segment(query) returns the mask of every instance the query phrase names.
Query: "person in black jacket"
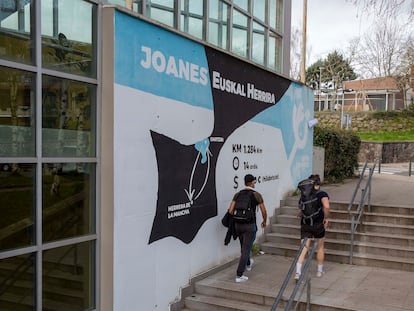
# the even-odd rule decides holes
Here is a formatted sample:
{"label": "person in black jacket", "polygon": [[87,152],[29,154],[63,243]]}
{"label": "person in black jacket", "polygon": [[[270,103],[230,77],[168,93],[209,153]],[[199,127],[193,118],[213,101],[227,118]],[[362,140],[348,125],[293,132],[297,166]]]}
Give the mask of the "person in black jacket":
{"label": "person in black jacket", "polygon": [[228,245],[230,243],[231,239],[232,236],[235,241],[237,238],[237,234],[235,230],[235,227],[233,218],[231,214],[227,211],[223,218],[222,219],[222,225],[229,229],[227,230],[224,242],[224,245]]}

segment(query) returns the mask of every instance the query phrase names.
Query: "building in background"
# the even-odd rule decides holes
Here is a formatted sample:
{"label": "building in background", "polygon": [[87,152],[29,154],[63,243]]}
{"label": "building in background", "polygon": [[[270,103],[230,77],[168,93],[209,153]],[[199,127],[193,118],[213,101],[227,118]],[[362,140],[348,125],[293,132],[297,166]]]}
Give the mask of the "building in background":
{"label": "building in background", "polygon": [[211,268],[238,257],[239,249],[236,243],[226,248],[223,244],[225,229],[219,223],[234,192],[240,189],[244,175],[248,172],[258,177],[258,188],[265,196],[271,217],[281,198],[312,171],[312,131],[307,122],[313,118],[312,93],[308,88],[287,78],[289,70],[290,0],[187,1],[2,0],[0,4],[0,210],[0,310],[130,310],[139,305],[142,310],[171,310],[181,303],[181,291],[191,278]]}

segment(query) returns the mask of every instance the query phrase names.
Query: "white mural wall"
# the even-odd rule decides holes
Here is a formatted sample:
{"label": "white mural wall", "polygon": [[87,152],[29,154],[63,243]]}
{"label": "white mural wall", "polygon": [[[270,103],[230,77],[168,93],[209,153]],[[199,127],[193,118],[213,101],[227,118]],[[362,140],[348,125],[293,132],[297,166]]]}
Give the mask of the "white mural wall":
{"label": "white mural wall", "polygon": [[312,132],[307,123],[313,118],[313,95],[309,89],[282,77],[273,74],[146,22],[116,11],[114,25],[115,29],[114,140],[115,207],[114,234],[114,310],[169,310],[169,304],[180,298],[180,287],[187,285],[192,277],[210,268],[229,261],[239,255],[239,243],[235,240],[225,247],[224,240],[227,231],[220,223],[235,192],[243,188],[243,175],[250,173],[258,177],[257,190],[262,193],[270,216],[285,194],[295,188],[298,181],[312,173]]}

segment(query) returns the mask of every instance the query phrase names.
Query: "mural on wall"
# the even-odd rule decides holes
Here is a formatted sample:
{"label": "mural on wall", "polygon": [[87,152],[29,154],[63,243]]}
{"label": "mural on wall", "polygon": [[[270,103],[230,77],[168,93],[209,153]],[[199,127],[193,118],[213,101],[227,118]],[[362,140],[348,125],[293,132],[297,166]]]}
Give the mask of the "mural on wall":
{"label": "mural on wall", "polygon": [[[285,147],[289,153],[281,155],[294,171],[293,163],[299,149],[309,148],[309,132],[300,128],[310,116],[301,105],[290,105],[295,92],[295,85],[289,80],[243,62],[226,54],[194,42],[147,23],[117,12],[116,17],[115,52],[115,83],[139,90],[143,101],[156,101],[162,105],[177,102],[206,109],[206,122],[212,122],[209,132],[193,141],[182,141],[174,135],[155,125],[149,130],[155,154],[158,171],[158,186],[156,210],[148,240],[149,244],[166,237],[172,236],[187,244],[191,242],[205,221],[217,215],[216,165],[225,144],[233,133],[250,121],[281,128],[284,126],[295,127],[293,139],[284,135],[283,140],[289,140]],[[248,143],[240,136],[235,135],[239,141],[231,140],[231,151],[234,155],[233,160],[233,168],[243,165],[254,170],[258,163],[239,162],[238,154],[271,158],[274,154],[266,154],[258,132],[257,137],[256,142]],[[259,181],[278,179],[277,173],[273,175],[258,176]],[[283,116],[283,108],[275,109],[281,102],[285,102],[288,109]],[[188,119],[194,118],[194,127],[197,128],[197,118],[189,114]],[[241,182],[235,177],[234,182],[234,189]],[[178,115],[183,111],[175,111]]]}

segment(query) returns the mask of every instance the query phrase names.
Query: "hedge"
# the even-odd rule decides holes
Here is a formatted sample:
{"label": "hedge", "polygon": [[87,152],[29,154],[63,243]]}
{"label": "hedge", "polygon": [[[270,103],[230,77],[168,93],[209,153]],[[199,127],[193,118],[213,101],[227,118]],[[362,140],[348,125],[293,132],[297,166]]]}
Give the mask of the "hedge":
{"label": "hedge", "polygon": [[358,135],[350,131],[323,128],[316,126],[313,134],[314,142],[314,146],[324,147],[325,151],[324,178],[331,182],[340,182],[347,178],[354,177],[355,172],[358,168],[358,154],[360,149],[361,141]]}

